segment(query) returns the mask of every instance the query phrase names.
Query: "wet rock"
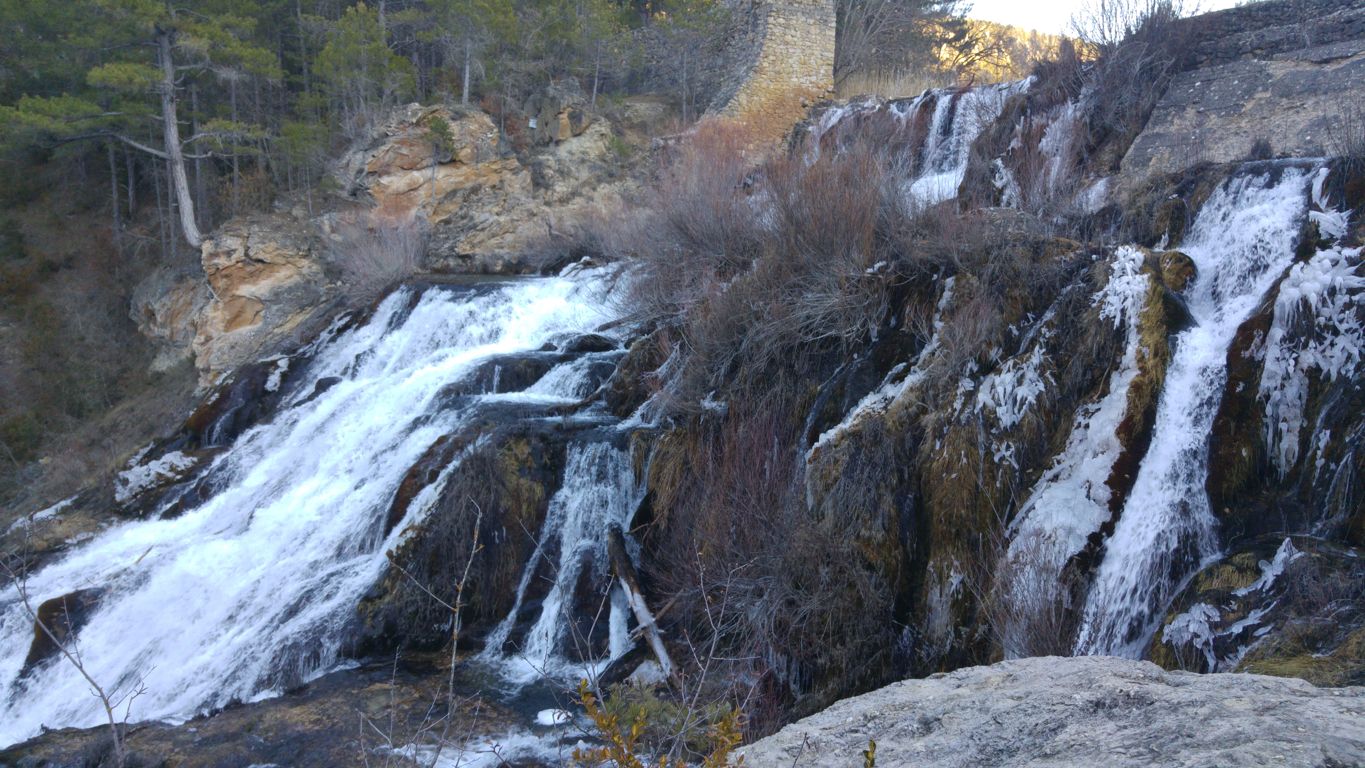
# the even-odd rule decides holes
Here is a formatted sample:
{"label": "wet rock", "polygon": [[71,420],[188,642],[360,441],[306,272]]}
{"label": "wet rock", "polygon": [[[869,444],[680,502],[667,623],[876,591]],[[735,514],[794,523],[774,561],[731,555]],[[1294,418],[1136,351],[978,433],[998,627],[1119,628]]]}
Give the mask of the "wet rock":
{"label": "wet rock", "polygon": [[[454,602],[453,586],[462,578],[467,563],[470,567],[470,582],[465,593],[466,606],[462,614],[466,641],[476,642],[511,610],[523,567],[529,561],[551,497],[561,480],[565,447],[549,437],[508,434],[475,425],[468,435],[487,434],[479,450],[464,456],[442,487],[440,496],[421,522],[411,528],[391,557],[403,569],[392,568],[358,607],[364,625],[362,647],[380,653],[401,645],[438,646],[449,641],[448,611],[428,595],[427,588],[448,602]],[[403,485],[413,492],[447,464],[459,441],[438,442],[413,468]],[[549,589],[545,579],[536,579],[532,589]],[[477,520],[479,549],[473,550]]]}
{"label": "wet rock", "polygon": [[1160,271],[1162,282],[1171,290],[1177,292],[1183,292],[1190,282],[1196,275],[1196,268],[1192,259],[1184,253],[1174,250],[1168,250],[1160,254]]}
{"label": "wet rock", "polygon": [[[463,749],[465,755],[483,757],[489,739],[498,739],[522,723],[517,715],[483,692],[487,684],[458,667],[455,675],[456,697],[451,723],[440,720],[447,714],[446,693],[449,656],[406,655],[331,673],[274,699],[237,705],[175,725],[152,722],[131,724],[126,740],[131,766],[182,766],[186,768],[223,768],[229,766],[294,766],[298,768],[328,768],[369,764],[418,765],[399,758],[390,748],[416,742],[428,746],[443,733],[447,734],[446,755]],[[82,768],[113,763],[106,727],[52,730],[28,742],[0,750],[0,766],[43,766],[47,768]]]}
{"label": "wet rock", "polygon": [[633,342],[617,367],[616,371],[605,384],[604,401],[609,412],[619,418],[626,418],[644,403],[652,392],[650,375],[662,366],[670,354],[670,343],[665,331],[657,330]]}
{"label": "wet rock", "polygon": [[563,352],[574,354],[614,351],[620,348],[619,342],[606,336],[598,334],[584,334],[571,339],[563,345]]}
{"label": "wet rock", "polygon": [[535,383],[557,364],[565,359],[564,355],[537,352],[499,356],[480,365],[466,377],[460,381],[442,388],[438,396],[443,402],[473,395],[491,394],[523,391]]}
{"label": "wet rock", "polygon": [[1302,681],[1251,675],[1200,675],[1166,672],[1150,663],[1100,657],[1062,658],[1042,657],[969,668],[921,680],[907,680],[842,702],[742,749],[746,765],[756,768],[859,765],[870,741],[875,741],[877,766],[1020,766],[1075,765],[1144,766],[1268,765],[1315,768],[1325,765],[1356,765],[1365,760],[1365,688],[1322,690]]}
{"label": "wet rock", "polygon": [[22,675],[40,664],[61,654],[63,648],[74,651],[72,640],[92,614],[103,592],[100,588],[87,588],[44,601],[38,606],[34,623],[34,637],[23,665]]}
{"label": "wet rock", "polygon": [[1197,573],[1176,601],[1154,641],[1151,659],[1167,668],[1205,672],[1238,671],[1304,678],[1318,685],[1365,685],[1365,555],[1360,550],[1309,537],[1265,536],[1239,544],[1227,556]]}

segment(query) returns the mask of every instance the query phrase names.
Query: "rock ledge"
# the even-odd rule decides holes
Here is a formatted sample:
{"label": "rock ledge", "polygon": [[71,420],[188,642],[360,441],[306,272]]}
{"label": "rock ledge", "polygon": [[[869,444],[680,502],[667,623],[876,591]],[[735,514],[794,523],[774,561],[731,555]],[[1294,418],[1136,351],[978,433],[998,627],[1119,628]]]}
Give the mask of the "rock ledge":
{"label": "rock ledge", "polygon": [[920,766],[1360,766],[1365,765],[1365,687],[1321,689],[1301,680],[1242,674],[1202,675],[1165,671],[1151,663],[1104,657],[1051,658],[1017,660],[899,683],[843,701],[744,749],[745,765],[755,768],[803,766],[861,766],[869,739],[875,739],[877,766]]}

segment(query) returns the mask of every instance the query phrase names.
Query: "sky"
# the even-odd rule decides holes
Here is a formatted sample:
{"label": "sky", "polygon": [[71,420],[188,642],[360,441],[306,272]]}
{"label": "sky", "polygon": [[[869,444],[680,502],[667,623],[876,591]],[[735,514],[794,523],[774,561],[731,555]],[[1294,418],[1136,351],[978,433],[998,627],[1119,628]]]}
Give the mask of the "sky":
{"label": "sky", "polygon": [[[1086,0],[1053,0],[1049,2],[1030,2],[1026,0],[971,0],[970,17],[985,19],[1048,33],[1069,33],[1069,20],[1076,11],[1087,4]],[[1198,12],[1204,12],[1230,7],[1236,4],[1236,0],[1202,0],[1198,5]],[[1186,0],[1185,6],[1194,6],[1194,0]]]}

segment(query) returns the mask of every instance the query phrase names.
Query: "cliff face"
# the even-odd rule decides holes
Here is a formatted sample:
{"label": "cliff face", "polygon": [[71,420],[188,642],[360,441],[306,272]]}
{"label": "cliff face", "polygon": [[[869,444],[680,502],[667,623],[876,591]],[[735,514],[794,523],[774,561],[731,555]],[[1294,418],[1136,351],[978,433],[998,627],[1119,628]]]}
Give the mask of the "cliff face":
{"label": "cliff face", "polygon": [[208,237],[201,253],[202,276],[188,271],[155,273],[135,291],[131,313],[141,332],[156,344],[158,370],[192,358],[205,387],[247,362],[297,346],[346,301],[354,275],[336,244],[347,236],[346,223],[357,216],[409,223],[422,233],[422,253],[409,269],[429,274],[534,274],[558,259],[582,220],[619,205],[636,183],[625,171],[622,154],[641,140],[630,120],[617,124],[585,112],[581,94],[553,90],[543,97],[539,119],[553,122],[553,129],[534,133],[542,141],[522,156],[510,151],[491,117],[482,112],[410,105],[396,111],[370,141],[341,157],[332,174],[341,192],[313,216],[303,206],[229,221]]}

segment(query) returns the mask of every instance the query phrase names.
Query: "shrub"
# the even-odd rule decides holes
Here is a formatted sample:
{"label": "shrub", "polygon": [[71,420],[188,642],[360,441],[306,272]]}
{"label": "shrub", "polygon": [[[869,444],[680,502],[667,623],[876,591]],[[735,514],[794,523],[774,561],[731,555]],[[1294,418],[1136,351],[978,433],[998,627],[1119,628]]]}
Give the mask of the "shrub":
{"label": "shrub", "polygon": [[723,768],[731,765],[730,754],[741,742],[741,720],[738,708],[720,703],[705,703],[661,697],[652,687],[616,686],[600,703],[585,681],[581,681],[577,697],[605,745],[601,747],[574,749],[574,764],[581,766],[609,765],[618,768],[647,768],[641,755],[656,756],[658,768],[680,768],[698,764],[704,768]]}
{"label": "shrub", "polygon": [[1347,163],[1349,173],[1358,173],[1365,168],[1365,100],[1358,96],[1343,96],[1338,106],[1335,117],[1328,122],[1326,149],[1329,156],[1343,158]]}
{"label": "shrub", "polygon": [[1262,137],[1253,141],[1247,155],[1247,159],[1252,161],[1263,160],[1268,160],[1274,158],[1274,151],[1272,146],[1268,139]]}
{"label": "shrub", "polygon": [[427,248],[428,231],[424,223],[411,212],[394,213],[376,210],[340,214],[334,223],[329,250],[330,261],[341,271],[343,289],[352,300],[362,302],[373,300],[400,282],[416,273]]}

